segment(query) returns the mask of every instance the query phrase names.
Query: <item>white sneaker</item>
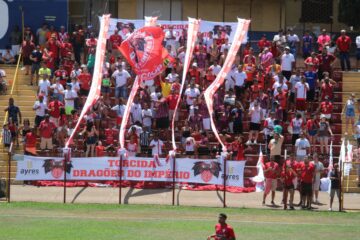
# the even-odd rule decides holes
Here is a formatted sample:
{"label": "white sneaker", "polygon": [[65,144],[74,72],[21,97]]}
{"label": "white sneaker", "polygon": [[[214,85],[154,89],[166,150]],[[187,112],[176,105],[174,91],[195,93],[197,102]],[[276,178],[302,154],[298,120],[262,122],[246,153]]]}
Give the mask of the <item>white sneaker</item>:
{"label": "white sneaker", "polygon": [[328,211],[332,211],[332,208],[329,208]]}

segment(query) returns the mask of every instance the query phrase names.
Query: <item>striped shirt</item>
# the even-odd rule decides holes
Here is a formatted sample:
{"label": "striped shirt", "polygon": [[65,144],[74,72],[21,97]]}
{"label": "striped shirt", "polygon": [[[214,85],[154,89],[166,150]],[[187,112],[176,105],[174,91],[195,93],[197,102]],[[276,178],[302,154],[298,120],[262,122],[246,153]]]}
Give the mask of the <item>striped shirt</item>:
{"label": "striped shirt", "polygon": [[3,139],[3,144],[11,144],[12,137],[11,132],[9,129],[3,129],[2,133]]}

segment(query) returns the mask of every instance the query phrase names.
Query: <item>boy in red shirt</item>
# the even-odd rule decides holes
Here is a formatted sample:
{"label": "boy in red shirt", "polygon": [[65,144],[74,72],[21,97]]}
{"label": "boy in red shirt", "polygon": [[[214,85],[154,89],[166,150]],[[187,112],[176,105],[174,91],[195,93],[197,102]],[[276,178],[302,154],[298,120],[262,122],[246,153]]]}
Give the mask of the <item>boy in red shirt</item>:
{"label": "boy in red shirt", "polygon": [[312,187],[313,182],[315,174],[315,169],[314,165],[310,162],[310,157],[305,157],[303,162],[299,165],[301,184],[301,191],[302,207],[303,209],[308,208],[306,209],[311,209],[312,195],[313,194]]}
{"label": "boy in red shirt", "polygon": [[274,205],[275,205],[274,201],[276,188],[277,188],[277,177],[279,173],[279,165],[275,162],[274,161],[274,156],[270,156],[270,161],[265,164],[264,166],[265,184],[265,188],[263,196],[263,200],[262,204],[265,205],[266,198],[267,196],[270,192],[271,190],[272,194],[271,199],[272,199],[271,204]]}
{"label": "boy in red shirt", "polygon": [[218,240],[235,240],[236,238],[233,228],[229,225],[226,222],[227,217],[226,214],[220,212],[218,220],[218,224],[215,225],[215,234],[208,236],[207,240],[213,239]]}

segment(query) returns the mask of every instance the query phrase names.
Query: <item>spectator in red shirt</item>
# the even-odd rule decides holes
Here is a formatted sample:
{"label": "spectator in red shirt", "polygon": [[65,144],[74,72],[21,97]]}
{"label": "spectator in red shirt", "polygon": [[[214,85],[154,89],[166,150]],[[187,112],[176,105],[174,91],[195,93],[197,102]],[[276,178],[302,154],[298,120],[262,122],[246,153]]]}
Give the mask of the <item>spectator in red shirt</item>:
{"label": "spectator in red shirt", "polygon": [[303,209],[308,208],[306,209],[311,209],[312,195],[313,194],[312,187],[315,174],[315,169],[314,165],[310,162],[310,157],[305,157],[303,162],[300,165],[299,169],[300,169],[301,189],[302,207]]}
{"label": "spectator in red shirt", "polygon": [[73,47],[71,43],[70,43],[68,38],[65,38],[64,41],[59,44],[60,52],[60,57],[63,58],[67,56],[69,52],[72,53],[73,53]]}
{"label": "spectator in red shirt", "polygon": [[201,85],[200,72],[198,69],[198,66],[196,62],[195,61],[192,65],[192,67],[189,71],[189,75],[191,79],[195,78],[194,79],[195,84],[200,85]]}
{"label": "spectator in red shirt", "polygon": [[174,112],[178,98],[179,98],[179,94],[176,93],[174,89],[172,89],[171,92],[171,94],[166,97],[166,100],[168,104],[169,108],[169,120],[172,121],[172,118],[175,117],[175,122],[178,121],[178,112],[174,117]]}
{"label": "spectator in red shirt", "polygon": [[260,52],[262,52],[266,46],[267,47],[269,48],[271,46],[271,42],[267,40],[266,36],[264,33],[261,39],[260,39],[258,43],[259,51]]}
{"label": "spectator in red shirt", "polygon": [[263,200],[262,204],[265,205],[266,198],[270,191],[272,192],[271,199],[271,204],[274,205],[275,205],[274,201],[276,188],[277,188],[277,179],[279,172],[279,166],[274,160],[274,156],[270,156],[270,161],[265,164],[264,167],[265,184],[265,188],[263,196]]}
{"label": "spectator in red shirt", "polygon": [[40,123],[39,128],[41,140],[40,147],[41,150],[45,150],[46,149],[51,150],[53,149],[52,136],[53,136],[56,129],[56,128],[55,124],[51,121],[50,122],[50,117],[47,113],[45,116],[45,119]]}
{"label": "spectator in red shirt", "polygon": [[336,40],[337,50],[338,50],[340,55],[341,67],[342,71],[345,71],[345,62],[346,64],[347,69],[349,72],[351,68],[350,64],[349,53],[351,45],[352,42],[350,37],[346,35],[346,30],[341,30],[341,36]]}
{"label": "spectator in red shirt", "polygon": [[115,29],[114,32],[114,34],[110,36],[109,40],[110,44],[110,47],[112,51],[112,54],[116,56],[116,57],[118,56],[120,52],[119,52],[118,48],[120,45],[122,41],[122,39],[118,32],[118,29]]}
{"label": "spectator in red shirt", "polygon": [[208,236],[207,240],[213,239],[218,240],[234,240],[236,239],[234,231],[232,227],[226,223],[227,215],[222,213],[220,214],[219,215],[218,224],[215,225],[215,234]]}
{"label": "spectator in red shirt", "polygon": [[278,114],[280,118],[278,120],[282,121],[287,122],[287,108],[288,96],[288,92],[281,89],[281,87],[278,87],[277,89],[278,93],[274,98],[278,103],[280,106]]}
{"label": "spectator in red shirt", "polygon": [[[30,56],[35,48],[35,44],[30,40],[30,37],[29,37],[25,39],[25,40],[22,44],[22,49],[23,63],[25,67],[26,71],[25,70],[25,75],[29,75],[30,71],[30,67],[32,64],[31,59],[30,61]],[[31,84],[32,86],[32,81]]]}
{"label": "spectator in red shirt", "polygon": [[330,76],[332,72],[332,67],[335,60],[336,59],[335,56],[329,53],[328,52],[327,48],[324,48],[321,54],[320,53],[317,57],[319,60],[319,66],[318,77],[321,78],[323,73],[325,72],[329,72]]}
{"label": "spectator in red shirt", "polygon": [[331,115],[333,110],[333,105],[330,101],[328,96],[325,96],[325,97],[324,101],[321,102],[317,111],[319,113],[325,115],[326,119],[329,120],[331,119]]}
{"label": "spectator in red shirt", "polygon": [[63,103],[59,101],[57,97],[53,97],[54,100],[49,103],[48,106],[48,110],[50,117],[50,121],[54,123],[57,128],[59,126],[60,108],[64,106],[64,104]]}
{"label": "spectator in red shirt", "polygon": [[31,128],[31,129],[27,134],[26,132],[25,139],[24,153],[25,155],[29,155],[36,156],[37,155],[36,148],[36,128]]}
{"label": "spectator in red shirt", "polygon": [[329,99],[333,99],[334,86],[331,82],[330,77],[329,79],[329,75],[326,71],[324,74],[324,79],[319,83],[321,83],[320,88],[320,93],[321,101],[324,101],[326,96],[328,96]]}
{"label": "spectator in red shirt", "polygon": [[78,77],[78,78],[80,85],[80,95],[85,97],[88,96],[90,89],[92,77],[90,73],[89,73],[87,68],[85,67],[84,66],[83,71]]}
{"label": "spectator in red shirt", "polygon": [[106,154],[104,154],[105,150],[105,147],[103,146],[101,141],[98,141],[98,143],[95,149],[96,157],[102,157]]}
{"label": "spectator in red shirt", "polygon": [[52,77],[55,70],[55,63],[56,59],[54,53],[48,49],[46,48],[44,48],[43,54],[42,58],[45,63],[46,63],[46,67],[50,69],[51,71],[51,72]]}
{"label": "spectator in red shirt", "polygon": [[69,75],[67,71],[65,70],[63,65],[59,65],[59,67],[54,73],[54,79],[59,78],[60,82],[64,89],[65,88],[66,88],[67,81],[69,77]]}
{"label": "spectator in red shirt", "polygon": [[317,72],[319,67],[319,59],[317,57],[315,52],[312,52],[310,57],[309,55],[309,57],[305,59],[304,63],[306,67],[311,67],[311,70],[315,72]]}

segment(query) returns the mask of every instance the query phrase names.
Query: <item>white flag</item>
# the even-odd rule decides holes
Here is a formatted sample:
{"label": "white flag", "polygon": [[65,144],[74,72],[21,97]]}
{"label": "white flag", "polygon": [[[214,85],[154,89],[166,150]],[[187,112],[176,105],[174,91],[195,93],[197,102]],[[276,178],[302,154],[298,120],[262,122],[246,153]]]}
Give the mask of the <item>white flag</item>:
{"label": "white flag", "polygon": [[264,191],[264,181],[265,179],[263,169],[263,154],[260,146],[259,158],[257,164],[257,175],[254,177],[250,178],[250,180],[256,183],[256,192],[260,192]]}

